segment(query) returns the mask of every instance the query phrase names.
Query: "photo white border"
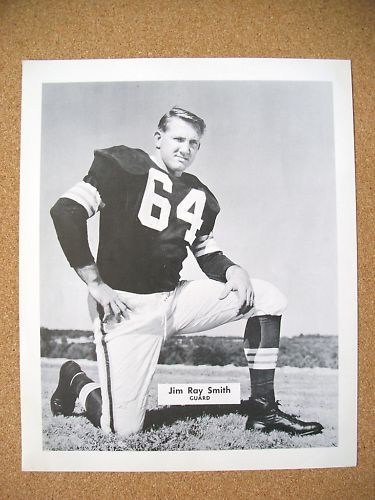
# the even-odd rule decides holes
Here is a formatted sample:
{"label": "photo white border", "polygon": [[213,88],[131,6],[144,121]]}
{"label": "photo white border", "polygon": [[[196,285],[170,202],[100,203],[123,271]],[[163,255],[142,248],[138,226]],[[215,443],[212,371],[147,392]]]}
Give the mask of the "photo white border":
{"label": "photo white border", "polygon": [[[30,471],[153,471],[242,470],[330,467],[356,466],[357,457],[357,257],[353,117],[350,61],[333,60],[259,59],[180,59],[79,60],[69,61],[24,61],[22,83],[21,148],[19,270],[21,393],[22,453],[22,469]],[[332,448],[165,452],[118,451],[112,452],[48,451],[42,450],[41,384],[40,365],[39,227],[41,140],[42,83],[133,81],[190,81],[194,80],[271,81],[323,81],[332,83],[333,91],[336,185],[338,284],[339,370],[339,425],[338,446]]]}

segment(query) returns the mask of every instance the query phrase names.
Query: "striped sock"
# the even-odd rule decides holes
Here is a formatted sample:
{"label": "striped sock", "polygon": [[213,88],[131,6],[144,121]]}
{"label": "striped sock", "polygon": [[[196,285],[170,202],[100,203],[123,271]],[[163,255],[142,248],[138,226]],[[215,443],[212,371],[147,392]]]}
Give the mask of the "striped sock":
{"label": "striped sock", "polygon": [[102,401],[100,384],[96,383],[83,372],[79,372],[71,379],[71,387],[77,396],[80,402],[85,409],[87,418],[92,422],[94,426],[99,427],[102,413]]}
{"label": "striped sock", "polygon": [[85,372],[81,371],[80,371],[73,376],[70,383],[70,387],[78,398],[81,390],[84,386],[93,382],[93,380],[87,376]]}
{"label": "striped sock", "polygon": [[86,416],[91,422],[95,427],[100,427],[100,423],[102,411],[102,402],[100,384],[91,382],[83,386],[79,394],[79,400],[86,411]]}
{"label": "striped sock", "polygon": [[272,316],[269,315],[250,318],[247,323],[244,339],[244,351],[249,367],[251,386],[251,396],[254,398],[265,398],[273,402],[275,398],[274,389],[274,377],[278,354],[280,334],[280,316]]}
{"label": "striped sock", "polygon": [[86,409],[86,402],[88,397],[90,393],[96,389],[100,388],[100,384],[94,382],[90,382],[83,386],[79,393],[78,397],[80,402],[85,409]]}

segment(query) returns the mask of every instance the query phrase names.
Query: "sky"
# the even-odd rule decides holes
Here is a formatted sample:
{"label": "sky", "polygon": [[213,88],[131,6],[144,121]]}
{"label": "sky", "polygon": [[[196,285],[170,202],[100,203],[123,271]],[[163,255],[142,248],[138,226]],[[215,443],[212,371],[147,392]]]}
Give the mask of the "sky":
{"label": "sky", "polygon": [[[215,228],[215,238],[230,259],[246,268],[251,276],[271,281],[287,295],[289,304],[282,321],[282,334],[287,336],[312,333],[337,335],[337,250],[332,86],[329,82],[225,81],[164,82],[52,83],[43,85],[40,190],[41,279],[41,325],[50,328],[90,329],[86,288],[66,261],[55,234],[49,210],[61,194],[85,176],[92,162],[94,150],[121,144],[153,152],[153,135],[160,117],[174,105],[186,108],[204,118],[207,125],[201,148],[190,171],[209,187],[219,201],[221,209]],[[185,264],[182,277],[188,280],[203,276],[191,256]],[[221,327],[216,332],[221,335],[243,335],[244,321]],[[90,245],[95,255],[97,243],[98,215],[89,220]]]}

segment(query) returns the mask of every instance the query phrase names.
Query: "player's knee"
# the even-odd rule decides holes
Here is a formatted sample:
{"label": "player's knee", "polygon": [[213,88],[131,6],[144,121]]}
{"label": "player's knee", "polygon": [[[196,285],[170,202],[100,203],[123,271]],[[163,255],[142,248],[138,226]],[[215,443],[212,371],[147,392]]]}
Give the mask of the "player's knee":
{"label": "player's knee", "polygon": [[127,421],[123,421],[116,423],[115,428],[115,432],[119,435],[123,437],[126,437],[132,434],[137,433],[142,430],[143,425],[143,421],[141,421],[137,418],[129,418],[125,420]]}
{"label": "player's knee", "polygon": [[145,407],[140,407],[137,401],[133,401],[123,404],[113,406],[113,411],[109,422],[111,430],[121,436],[125,437],[138,432],[142,430],[145,414]]}
{"label": "player's knee", "polygon": [[273,309],[272,314],[275,315],[280,315],[284,312],[287,307],[288,302],[286,297],[276,286],[272,285],[273,286],[272,301],[273,305]]}
{"label": "player's knee", "polygon": [[255,296],[255,306],[259,313],[259,314],[272,315],[282,315],[285,310],[287,306],[287,299],[285,295],[273,284],[262,280],[256,281]]}
{"label": "player's knee", "polygon": [[105,434],[109,434],[114,433],[120,436],[125,437],[129,436],[142,430],[143,426],[143,420],[142,422],[138,419],[131,419],[121,420],[115,421],[113,426],[112,426],[102,418],[100,424],[101,429]]}

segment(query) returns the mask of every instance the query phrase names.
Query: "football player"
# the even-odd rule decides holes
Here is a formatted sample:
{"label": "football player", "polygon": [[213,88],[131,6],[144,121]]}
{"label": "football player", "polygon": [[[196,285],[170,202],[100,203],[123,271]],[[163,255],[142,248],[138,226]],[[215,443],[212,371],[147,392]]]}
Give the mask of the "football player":
{"label": "football player", "polygon": [[[153,376],[164,339],[176,333],[190,333],[204,331],[229,322],[246,319],[244,349],[250,370],[251,398],[245,403],[248,413],[246,428],[266,431],[279,430],[302,435],[320,433],[323,427],[317,422],[304,422],[279,410],[274,393],[274,376],[279,347],[281,315],[286,307],[286,299],[276,287],[265,281],[250,278],[245,270],[225,256],[213,237],[215,221],[220,209],[215,196],[198,178],[186,172],[198,153],[205,128],[205,122],[195,114],[175,106],[161,118],[154,136],[155,152],[150,156],[142,150],[119,146],[95,151],[94,160],[86,177],[63,195],[51,210],[58,238],[68,261],[87,286],[94,328],[100,385],[90,379],[74,361],[68,361],[61,367],[58,385],[51,399],[51,410],[54,415],[71,415],[78,397],[92,423],[107,432],[116,432],[125,436],[143,429],[148,389]],[[192,251],[200,267],[209,279],[180,281],[180,272],[189,247]],[[90,251],[87,232],[87,219],[100,211],[99,245],[96,262]]]}

